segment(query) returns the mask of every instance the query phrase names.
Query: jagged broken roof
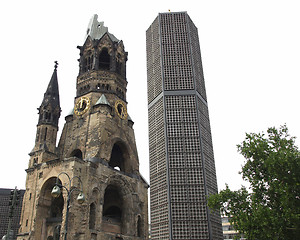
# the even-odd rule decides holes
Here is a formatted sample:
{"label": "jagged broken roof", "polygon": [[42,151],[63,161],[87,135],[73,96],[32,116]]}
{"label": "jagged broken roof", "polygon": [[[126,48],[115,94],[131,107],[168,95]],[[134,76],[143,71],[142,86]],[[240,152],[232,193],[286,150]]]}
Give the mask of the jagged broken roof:
{"label": "jagged broken roof", "polygon": [[109,33],[108,34],[113,42],[119,42],[119,40],[112,34],[108,32],[108,28],[104,26],[104,22],[98,22],[98,15],[96,14],[94,14],[90,21],[88,26],[86,35],[85,40],[86,40],[89,35],[92,39],[93,40],[98,40],[102,38],[105,33]]}

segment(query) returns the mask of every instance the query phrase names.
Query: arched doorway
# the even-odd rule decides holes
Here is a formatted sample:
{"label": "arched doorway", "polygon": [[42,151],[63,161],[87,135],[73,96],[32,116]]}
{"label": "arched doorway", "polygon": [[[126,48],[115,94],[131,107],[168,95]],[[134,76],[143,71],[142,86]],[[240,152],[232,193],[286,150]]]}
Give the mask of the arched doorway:
{"label": "arched doorway", "polygon": [[62,214],[64,206],[64,200],[62,194],[57,198],[54,198],[51,196],[51,192],[56,182],[56,177],[48,179],[43,185],[41,189],[40,196],[38,200],[37,213],[36,219],[40,219],[36,223],[36,232],[37,236],[41,236],[41,240],[51,239],[58,240],[60,235],[60,231],[62,220]]}
{"label": "arched doorway", "polygon": [[117,233],[121,233],[122,231],[122,224],[123,204],[123,200],[118,188],[116,186],[110,185],[106,188],[104,196],[103,212],[102,219],[102,227],[104,231],[108,232]]}

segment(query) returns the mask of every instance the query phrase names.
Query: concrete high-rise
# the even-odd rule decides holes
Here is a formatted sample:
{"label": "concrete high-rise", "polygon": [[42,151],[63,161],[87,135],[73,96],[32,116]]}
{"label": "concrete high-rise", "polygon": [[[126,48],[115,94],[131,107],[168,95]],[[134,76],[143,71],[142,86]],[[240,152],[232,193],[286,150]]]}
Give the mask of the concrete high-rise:
{"label": "concrete high-rise", "polygon": [[207,208],[206,196],[217,192],[217,184],[208,108],[197,28],[186,12],[169,12],[167,13],[160,13],[148,29],[146,34],[147,50],[148,106],[149,130],[150,176],[150,185],[151,231],[152,239],[194,239],[222,239],[222,227],[219,213],[212,212]]}
{"label": "concrete high-rise", "polygon": [[15,239],[18,231],[21,212],[23,198],[25,191],[26,190],[17,190],[19,191],[16,197],[15,205],[14,203],[12,209],[12,204],[13,202],[11,198],[13,198],[14,189],[10,189],[0,188],[0,239],[4,239],[3,236],[7,236],[9,226],[9,222],[11,218],[10,233],[13,239]]}

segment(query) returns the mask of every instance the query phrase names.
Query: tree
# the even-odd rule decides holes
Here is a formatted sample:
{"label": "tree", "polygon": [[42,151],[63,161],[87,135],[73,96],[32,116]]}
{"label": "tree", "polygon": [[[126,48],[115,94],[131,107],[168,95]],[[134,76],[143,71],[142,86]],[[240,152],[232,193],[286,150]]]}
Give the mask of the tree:
{"label": "tree", "polygon": [[263,133],[258,134],[254,133],[246,134],[245,140],[239,145],[237,145],[238,150],[245,158],[245,163],[241,170],[242,178],[249,183],[249,190],[242,186],[238,191],[232,191],[228,186],[218,194],[212,195],[208,198],[208,206],[214,210],[220,210],[222,214],[226,215],[231,217],[231,222],[236,230],[244,234],[247,239],[252,240],[256,239],[263,240],[271,239],[282,240],[297,239],[300,235],[300,153],[295,143],[295,137],[291,137],[288,132],[288,128],[284,125],[277,129],[273,127],[267,130],[267,136]]}

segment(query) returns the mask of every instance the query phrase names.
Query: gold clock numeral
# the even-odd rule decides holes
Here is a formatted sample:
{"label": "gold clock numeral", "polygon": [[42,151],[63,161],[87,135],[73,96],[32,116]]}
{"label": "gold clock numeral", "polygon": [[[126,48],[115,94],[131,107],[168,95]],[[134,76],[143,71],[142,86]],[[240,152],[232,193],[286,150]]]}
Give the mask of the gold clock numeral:
{"label": "gold clock numeral", "polygon": [[84,109],[86,104],[86,100],[82,98],[78,101],[78,108],[82,110],[83,109]]}
{"label": "gold clock numeral", "polygon": [[90,99],[87,97],[81,97],[77,102],[75,105],[74,111],[77,116],[78,114],[78,116],[82,115],[87,112],[90,106]]}
{"label": "gold clock numeral", "polygon": [[117,100],[115,104],[115,110],[118,116],[122,119],[126,119],[127,117],[127,110],[125,105],[122,101],[118,100]]}

